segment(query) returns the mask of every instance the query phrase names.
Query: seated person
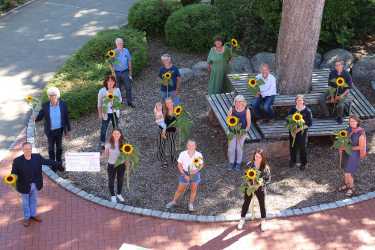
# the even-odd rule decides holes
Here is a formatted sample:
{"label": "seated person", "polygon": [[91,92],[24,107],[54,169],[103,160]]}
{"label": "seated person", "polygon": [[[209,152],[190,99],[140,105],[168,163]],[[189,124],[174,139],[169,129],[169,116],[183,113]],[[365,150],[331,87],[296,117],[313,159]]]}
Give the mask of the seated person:
{"label": "seated person", "polygon": [[262,64],[260,67],[260,71],[261,73],[256,76],[256,79],[261,79],[265,82],[260,87],[260,92],[256,96],[251,105],[253,107],[255,114],[256,119],[262,119],[261,112],[263,111],[265,116],[264,117],[266,123],[270,119],[274,119],[274,112],[272,106],[274,102],[275,96],[277,95],[276,82],[276,78],[270,73],[269,64]]}
{"label": "seated person", "polygon": [[[349,73],[344,68],[344,60],[337,60],[335,64],[335,69],[330,72],[328,80],[328,84],[330,88],[336,92],[333,94],[328,90],[320,96],[320,105],[323,115],[326,117],[330,116],[329,112],[327,102],[335,105],[335,110],[337,111],[337,115],[336,119],[337,123],[342,124],[343,120],[344,112],[345,100],[348,96],[352,87],[352,79]],[[341,87],[337,86],[336,80],[340,77],[344,78],[345,86]]]}

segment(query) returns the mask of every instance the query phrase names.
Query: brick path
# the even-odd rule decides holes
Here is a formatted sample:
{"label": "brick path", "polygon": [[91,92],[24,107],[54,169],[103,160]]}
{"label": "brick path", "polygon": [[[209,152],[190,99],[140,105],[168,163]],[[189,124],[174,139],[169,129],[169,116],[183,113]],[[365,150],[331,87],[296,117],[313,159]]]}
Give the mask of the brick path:
{"label": "brick path", "polygon": [[[245,230],[240,232],[236,231],[234,223],[219,223],[215,224],[180,222],[127,214],[97,205],[82,199],[60,188],[54,183],[45,178],[45,186],[40,195],[38,211],[44,220],[42,224],[33,224],[28,228],[24,228],[20,223],[22,216],[19,196],[4,185],[0,185],[0,249],[24,250],[78,249],[96,250],[107,249],[118,249],[125,243],[153,249],[236,249],[270,249],[274,250],[293,249],[322,249],[351,249],[375,249],[375,199],[355,205],[326,212],[283,219],[274,219],[267,222],[267,232],[260,233],[255,222],[246,224]],[[0,176],[2,177],[10,171],[10,161],[19,151],[15,150],[0,165]]]}

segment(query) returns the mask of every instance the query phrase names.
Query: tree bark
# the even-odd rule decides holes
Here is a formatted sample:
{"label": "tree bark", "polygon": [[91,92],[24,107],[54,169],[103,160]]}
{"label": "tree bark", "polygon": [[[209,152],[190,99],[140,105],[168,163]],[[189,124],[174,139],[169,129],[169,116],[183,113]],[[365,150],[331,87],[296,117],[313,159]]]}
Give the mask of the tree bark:
{"label": "tree bark", "polygon": [[281,23],[279,32],[276,57],[276,69],[278,76],[278,83],[280,94],[294,94],[305,93],[309,91],[311,86],[311,79],[315,56],[319,39],[323,11],[325,0],[283,0]]}

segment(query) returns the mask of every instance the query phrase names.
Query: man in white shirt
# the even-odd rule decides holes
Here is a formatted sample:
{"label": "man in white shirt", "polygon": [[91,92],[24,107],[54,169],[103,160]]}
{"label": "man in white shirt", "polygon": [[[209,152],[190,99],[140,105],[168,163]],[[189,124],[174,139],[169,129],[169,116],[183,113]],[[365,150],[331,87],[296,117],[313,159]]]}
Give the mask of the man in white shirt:
{"label": "man in white shirt", "polygon": [[201,153],[196,150],[196,142],[192,140],[188,140],[187,145],[187,150],[180,153],[178,160],[178,164],[177,166],[180,173],[179,184],[176,192],[172,201],[167,204],[165,208],[169,209],[176,205],[179,198],[185,191],[189,183],[191,187],[191,192],[189,201],[188,210],[191,212],[195,211],[194,207],[194,203],[197,193],[197,189],[201,179],[200,176],[200,171],[203,166],[203,157]]}
{"label": "man in white shirt", "polygon": [[261,112],[263,111],[265,116],[264,117],[266,122],[270,119],[274,118],[274,114],[272,106],[276,95],[277,95],[276,82],[276,78],[270,73],[269,64],[261,64],[260,69],[261,73],[256,76],[257,79],[262,79],[266,83],[260,86],[260,90],[251,104],[254,110],[257,119],[262,119]]}

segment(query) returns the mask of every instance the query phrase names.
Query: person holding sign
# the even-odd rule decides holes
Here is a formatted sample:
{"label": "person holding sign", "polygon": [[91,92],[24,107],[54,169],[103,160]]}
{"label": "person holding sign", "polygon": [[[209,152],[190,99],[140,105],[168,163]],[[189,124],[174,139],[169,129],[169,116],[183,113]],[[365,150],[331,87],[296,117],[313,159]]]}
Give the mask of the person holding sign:
{"label": "person holding sign", "polygon": [[[108,159],[108,170],[107,168],[108,176],[108,185],[111,196],[111,201],[117,204],[117,198],[121,202],[125,201],[121,194],[123,185],[125,170],[125,163],[118,166],[115,166],[116,161],[120,154],[120,148],[124,143],[124,137],[122,133],[119,129],[115,129],[112,133],[108,143],[105,145],[105,149],[104,154],[105,158]],[[117,196],[114,189],[114,182],[117,177]]]}

